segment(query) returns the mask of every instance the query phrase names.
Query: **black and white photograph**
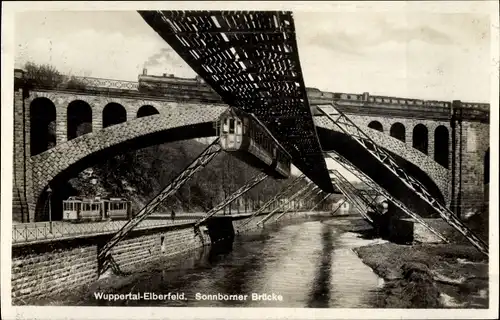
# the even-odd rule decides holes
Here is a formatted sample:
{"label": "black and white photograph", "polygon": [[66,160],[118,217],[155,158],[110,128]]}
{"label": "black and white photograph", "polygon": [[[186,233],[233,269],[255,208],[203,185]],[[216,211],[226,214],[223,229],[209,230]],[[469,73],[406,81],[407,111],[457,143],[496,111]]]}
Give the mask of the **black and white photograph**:
{"label": "black and white photograph", "polygon": [[2,3],[2,271],[2,306],[4,319],[142,319],[232,318],[236,319],[431,318],[495,318],[498,314],[498,29],[498,3],[493,1],[295,2],[166,2]]}

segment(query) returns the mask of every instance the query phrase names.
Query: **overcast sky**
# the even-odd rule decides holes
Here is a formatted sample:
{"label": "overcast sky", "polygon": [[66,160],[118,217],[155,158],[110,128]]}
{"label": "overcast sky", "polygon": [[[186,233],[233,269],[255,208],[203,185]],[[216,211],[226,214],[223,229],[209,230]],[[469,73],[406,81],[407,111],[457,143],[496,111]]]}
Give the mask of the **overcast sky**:
{"label": "overcast sky", "polygon": [[[409,14],[390,12],[334,12],[320,13],[294,12],[300,59],[306,85],[328,91],[377,94],[440,100],[489,101],[490,53],[490,28],[488,16],[472,14],[437,14],[413,12]],[[145,65],[151,74],[173,73],[179,76],[190,77],[195,74],[142,19],[136,11],[102,11],[88,12],[55,11],[17,13],[15,28],[16,53],[15,57],[16,67],[20,67],[27,61],[52,64],[64,73],[127,80],[137,80],[137,76]]]}
{"label": "overcast sky", "polygon": [[[409,14],[390,12],[294,12],[301,65],[306,85],[328,91],[357,93],[368,92],[374,94],[437,100],[454,100],[488,102],[490,95],[490,16],[478,14],[439,14],[416,12]],[[150,74],[172,73],[182,77],[194,77],[194,73],[142,19],[136,11],[111,11],[77,12],[65,11],[41,12],[18,13],[15,22],[15,65],[20,68],[27,61],[52,64],[62,72],[69,74],[136,81],[143,68],[147,67]],[[333,162],[327,161],[330,167],[338,168]]]}

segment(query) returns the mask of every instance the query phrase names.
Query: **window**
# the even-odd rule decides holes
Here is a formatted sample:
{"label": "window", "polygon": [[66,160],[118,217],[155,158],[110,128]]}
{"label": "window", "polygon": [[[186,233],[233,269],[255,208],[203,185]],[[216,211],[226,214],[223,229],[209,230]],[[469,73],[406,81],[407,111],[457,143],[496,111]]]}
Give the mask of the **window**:
{"label": "window", "polygon": [[229,122],[229,132],[230,134],[234,134],[235,132],[235,121],[234,119],[230,119]]}

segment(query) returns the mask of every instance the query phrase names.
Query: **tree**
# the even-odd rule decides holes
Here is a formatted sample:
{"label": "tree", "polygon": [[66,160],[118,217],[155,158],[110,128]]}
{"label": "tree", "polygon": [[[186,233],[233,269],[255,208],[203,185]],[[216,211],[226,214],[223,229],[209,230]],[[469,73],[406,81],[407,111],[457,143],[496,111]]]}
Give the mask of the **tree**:
{"label": "tree", "polygon": [[48,64],[41,64],[41,65],[31,62],[26,62],[24,66],[25,77],[29,79],[32,85],[43,87],[48,87],[50,88],[57,87],[69,89],[75,89],[82,90],[88,87],[83,79],[72,75],[64,75],[59,72],[55,66]]}
{"label": "tree", "polygon": [[59,85],[63,82],[63,76],[53,65],[45,64],[39,65],[32,62],[26,62],[24,66],[25,76],[32,81],[33,85],[42,86],[55,87]]}

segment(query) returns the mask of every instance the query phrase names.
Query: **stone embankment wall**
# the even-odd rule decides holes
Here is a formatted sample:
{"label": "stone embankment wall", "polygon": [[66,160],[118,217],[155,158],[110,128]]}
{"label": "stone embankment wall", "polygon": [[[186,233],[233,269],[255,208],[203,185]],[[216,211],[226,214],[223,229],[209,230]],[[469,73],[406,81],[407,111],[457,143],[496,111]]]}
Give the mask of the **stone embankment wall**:
{"label": "stone embankment wall", "polygon": [[[98,250],[105,242],[109,235],[90,238],[75,239],[68,241],[55,241],[49,244],[45,243],[20,245],[14,246],[12,254],[12,303],[15,305],[30,304],[30,301],[54,296],[61,292],[74,289],[95,282],[98,278],[98,267],[97,256]],[[200,226],[200,233],[196,233],[192,224],[181,227],[176,226],[136,231],[112,249],[112,256],[121,271],[128,272],[141,268],[158,258],[176,255],[210,244],[211,241],[207,227]],[[248,220],[248,216],[241,216],[232,221],[235,230]],[[294,213],[283,217],[280,221],[307,217],[306,213]],[[249,225],[253,225],[265,216],[261,215],[255,218]],[[241,233],[254,228],[240,230]]]}

